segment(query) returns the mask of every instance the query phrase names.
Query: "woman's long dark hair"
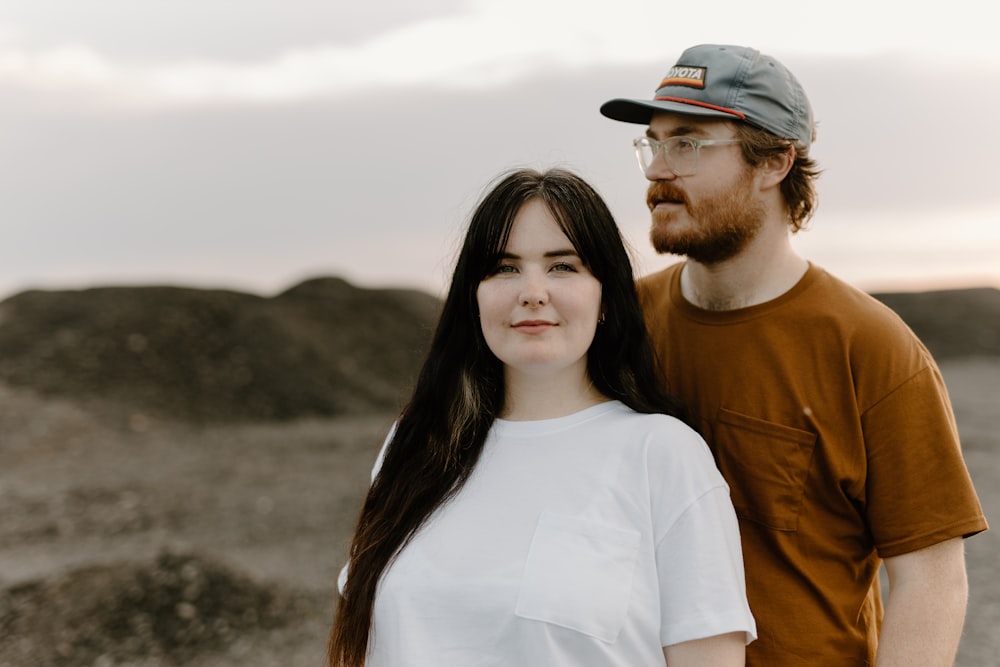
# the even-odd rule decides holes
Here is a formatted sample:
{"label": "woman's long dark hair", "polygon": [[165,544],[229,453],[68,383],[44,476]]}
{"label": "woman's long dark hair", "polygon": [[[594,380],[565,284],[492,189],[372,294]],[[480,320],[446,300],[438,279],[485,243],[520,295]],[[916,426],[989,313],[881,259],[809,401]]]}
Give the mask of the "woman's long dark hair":
{"label": "woman's long dark hair", "polygon": [[523,168],[503,175],[479,203],[471,219],[432,342],[410,400],[401,415],[361,510],[351,547],[347,583],[338,604],[329,644],[330,667],[360,667],[364,662],[372,629],[372,613],[379,577],[430,515],[463,487],[479,458],[489,431],[504,404],[503,366],[486,345],[478,319],[477,288],[500,260],[517,213],[528,200],[540,199],[547,207],[588,268],[601,284],[604,321],[599,325],[588,353],[588,372],[596,390],[642,413],[663,413],[683,417],[680,405],[665,391],[655,365],[635,287],[631,261],[613,216],[597,192],[581,178],[565,170],[537,171]]}

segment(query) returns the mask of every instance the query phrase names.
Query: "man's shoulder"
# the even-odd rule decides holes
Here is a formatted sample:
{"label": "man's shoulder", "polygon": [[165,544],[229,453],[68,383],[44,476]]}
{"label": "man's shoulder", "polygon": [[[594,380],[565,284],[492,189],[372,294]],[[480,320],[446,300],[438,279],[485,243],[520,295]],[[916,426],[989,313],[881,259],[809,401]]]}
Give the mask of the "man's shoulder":
{"label": "man's shoulder", "polygon": [[681,261],[640,277],[636,281],[637,288],[641,295],[648,297],[654,295],[665,295],[669,293],[673,281],[677,278],[685,262]]}
{"label": "man's shoulder", "polygon": [[807,293],[808,308],[851,323],[860,327],[873,327],[881,329],[885,328],[906,331],[908,328],[898,314],[882,302],[863,290],[818,267],[813,267],[816,274]]}
{"label": "man's shoulder", "polygon": [[803,319],[813,331],[820,332],[823,340],[829,341],[831,337],[837,338],[850,347],[852,358],[865,360],[873,364],[885,364],[889,358],[907,359],[920,367],[932,362],[925,345],[902,318],[885,304],[861,289],[823,271],[803,300],[812,315]]}
{"label": "man's shoulder", "polygon": [[665,267],[647,274],[639,278],[637,282],[644,283],[657,283],[668,279],[682,269],[685,262],[681,260]]}
{"label": "man's shoulder", "polygon": [[675,283],[679,281],[679,275],[684,262],[678,262],[665,268],[643,276],[636,281],[636,288],[640,303],[647,321],[653,330],[658,329],[664,323],[661,319],[667,311],[672,309],[673,300],[672,295]]}

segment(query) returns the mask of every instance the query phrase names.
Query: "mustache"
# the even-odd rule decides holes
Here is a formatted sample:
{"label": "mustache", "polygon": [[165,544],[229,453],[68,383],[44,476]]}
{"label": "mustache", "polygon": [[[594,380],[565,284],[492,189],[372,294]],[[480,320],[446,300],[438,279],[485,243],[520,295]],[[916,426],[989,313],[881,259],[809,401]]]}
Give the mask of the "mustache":
{"label": "mustache", "polygon": [[662,201],[679,202],[687,205],[687,200],[683,191],[671,182],[665,181],[652,181],[648,187],[646,200],[648,208],[651,210],[655,207],[657,203]]}

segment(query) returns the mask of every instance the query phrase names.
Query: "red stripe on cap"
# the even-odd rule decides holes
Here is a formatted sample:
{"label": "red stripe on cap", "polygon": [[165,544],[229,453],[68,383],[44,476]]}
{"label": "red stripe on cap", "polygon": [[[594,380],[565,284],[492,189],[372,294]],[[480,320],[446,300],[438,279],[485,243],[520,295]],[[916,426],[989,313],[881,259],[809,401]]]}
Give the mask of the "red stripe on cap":
{"label": "red stripe on cap", "polygon": [[746,118],[745,114],[735,110],[702,102],[684,98],[665,96],[656,96],[654,101],[670,101],[692,105],[715,110],[733,115],[743,120],[747,119]]}

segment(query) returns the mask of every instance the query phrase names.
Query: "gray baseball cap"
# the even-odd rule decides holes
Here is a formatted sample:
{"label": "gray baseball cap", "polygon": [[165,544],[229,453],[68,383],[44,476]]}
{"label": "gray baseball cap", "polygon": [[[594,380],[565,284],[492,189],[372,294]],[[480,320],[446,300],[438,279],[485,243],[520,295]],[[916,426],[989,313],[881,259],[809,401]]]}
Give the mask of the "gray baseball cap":
{"label": "gray baseball cap", "polygon": [[659,84],[652,100],[614,99],[603,104],[600,109],[603,115],[612,119],[631,123],[648,124],[656,111],[664,111],[693,115],[741,120],[808,148],[814,136],[814,126],[810,104],[800,83],[788,69],[775,59],[749,47],[705,44],[692,47],[682,53],[676,64]]}

